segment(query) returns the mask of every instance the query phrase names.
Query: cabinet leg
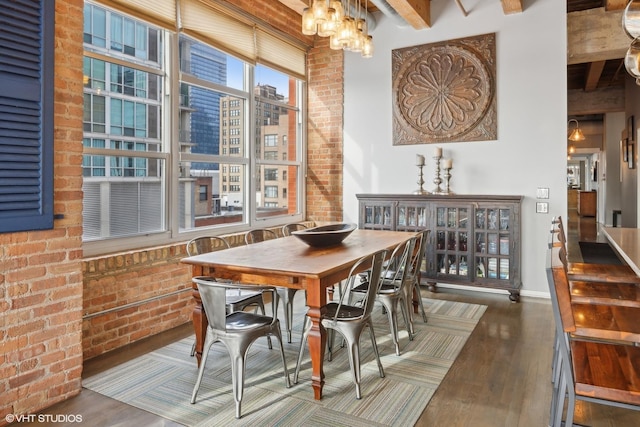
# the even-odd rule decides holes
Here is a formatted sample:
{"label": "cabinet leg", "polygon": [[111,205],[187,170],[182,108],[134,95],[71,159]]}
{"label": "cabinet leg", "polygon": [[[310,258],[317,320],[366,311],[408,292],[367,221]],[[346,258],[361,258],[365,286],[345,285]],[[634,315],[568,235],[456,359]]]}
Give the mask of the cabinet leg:
{"label": "cabinet leg", "polygon": [[520,301],[520,291],[518,290],[509,290],[510,293],[509,298],[512,302],[516,303]]}
{"label": "cabinet leg", "polygon": [[430,292],[437,292],[437,283],[435,282],[427,282],[428,288]]}

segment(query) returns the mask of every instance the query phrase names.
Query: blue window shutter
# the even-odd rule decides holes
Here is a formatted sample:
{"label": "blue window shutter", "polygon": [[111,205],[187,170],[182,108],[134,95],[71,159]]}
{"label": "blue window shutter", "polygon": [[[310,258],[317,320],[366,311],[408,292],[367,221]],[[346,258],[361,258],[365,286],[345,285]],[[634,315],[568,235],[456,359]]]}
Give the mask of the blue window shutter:
{"label": "blue window shutter", "polygon": [[0,9],[0,233],[53,228],[53,152],[54,24],[55,2],[51,0],[15,0],[3,3]]}

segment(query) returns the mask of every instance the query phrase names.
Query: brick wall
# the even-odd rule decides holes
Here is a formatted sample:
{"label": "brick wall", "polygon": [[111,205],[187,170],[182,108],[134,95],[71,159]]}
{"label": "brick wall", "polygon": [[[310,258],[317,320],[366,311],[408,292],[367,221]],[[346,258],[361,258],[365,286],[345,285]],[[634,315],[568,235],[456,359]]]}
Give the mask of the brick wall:
{"label": "brick wall", "polygon": [[84,296],[83,308],[84,316],[82,325],[84,358],[88,359],[190,321],[193,308],[193,300],[191,292],[191,267],[178,262],[186,255],[185,244],[180,244],[86,259],[83,264]]}
{"label": "brick wall", "polygon": [[[194,304],[192,295],[191,266],[180,263],[181,258],[187,256],[185,243],[88,258],[83,261],[83,304],[82,341],[85,360],[191,321]],[[232,247],[245,244],[243,232],[224,236]],[[281,229],[274,228],[275,232],[281,237]]]}
{"label": "brick wall", "polygon": [[82,293],[81,257],[82,217],[81,167],[82,137],[82,0],[57,0],[56,5],[55,54],[54,157],[54,213],[64,217],[55,221],[53,230],[0,234],[0,425],[4,424],[6,414],[30,414],[78,393],[81,388],[82,354],[81,339]]}
{"label": "brick wall", "polygon": [[317,38],[316,46],[308,53],[308,140],[307,153],[308,171],[306,185],[306,199],[307,219],[315,221],[341,221],[343,217],[343,109],[344,96],[343,87],[344,52],[328,49],[328,38]]}

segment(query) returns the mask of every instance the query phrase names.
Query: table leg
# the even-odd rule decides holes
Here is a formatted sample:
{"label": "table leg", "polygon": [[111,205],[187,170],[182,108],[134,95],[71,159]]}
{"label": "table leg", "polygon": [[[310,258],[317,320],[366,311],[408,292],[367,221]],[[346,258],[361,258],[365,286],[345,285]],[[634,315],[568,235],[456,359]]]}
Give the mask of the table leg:
{"label": "table leg", "polygon": [[[202,306],[202,303],[196,283],[192,283],[193,290],[192,295],[195,301],[194,310],[192,316],[192,321],[194,326],[195,336],[195,355],[199,367],[202,356],[204,340],[208,324],[208,320]],[[192,268],[192,276],[201,276],[203,271],[202,267],[194,265]]]}
{"label": "table leg", "polygon": [[[308,336],[308,343],[312,367],[312,385],[314,392],[314,398],[319,401],[322,397],[322,391],[324,383],[324,378],[323,363],[327,336],[326,331],[322,326],[320,321],[322,316],[322,308],[326,303],[326,291],[318,286],[310,286],[307,290],[307,302],[308,310],[307,314],[311,320],[312,326]],[[317,291],[313,293],[312,289]]]}

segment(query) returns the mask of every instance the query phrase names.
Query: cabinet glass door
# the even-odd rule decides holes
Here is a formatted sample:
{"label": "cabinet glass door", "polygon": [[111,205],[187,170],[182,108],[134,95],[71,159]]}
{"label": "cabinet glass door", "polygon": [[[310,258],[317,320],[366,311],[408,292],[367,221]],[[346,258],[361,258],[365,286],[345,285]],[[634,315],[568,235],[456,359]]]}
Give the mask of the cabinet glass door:
{"label": "cabinet glass door", "polygon": [[435,241],[435,252],[437,275],[440,276],[444,275],[455,276],[459,278],[470,278],[469,265],[470,255],[468,246],[469,236],[469,215],[471,211],[468,207],[436,207],[436,214]]}
{"label": "cabinet glass door", "polygon": [[392,206],[388,204],[379,205],[373,204],[368,204],[363,207],[364,219],[363,229],[375,229],[384,230],[391,229],[392,219]]}
{"label": "cabinet glass door", "polygon": [[511,235],[510,231],[511,227],[511,210],[503,208],[476,208],[475,213],[475,266],[476,270],[475,274],[478,279],[504,280],[506,281],[510,280],[511,267],[510,262]]}
{"label": "cabinet glass door", "polygon": [[397,219],[396,230],[403,231],[418,231],[424,229],[427,224],[427,208],[423,205],[400,204],[397,209]]}

